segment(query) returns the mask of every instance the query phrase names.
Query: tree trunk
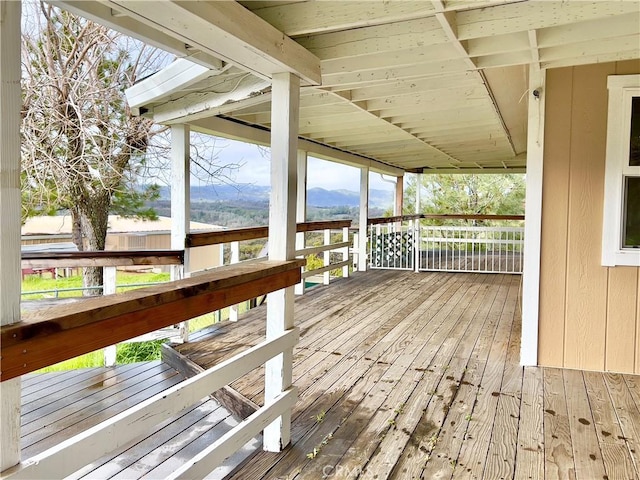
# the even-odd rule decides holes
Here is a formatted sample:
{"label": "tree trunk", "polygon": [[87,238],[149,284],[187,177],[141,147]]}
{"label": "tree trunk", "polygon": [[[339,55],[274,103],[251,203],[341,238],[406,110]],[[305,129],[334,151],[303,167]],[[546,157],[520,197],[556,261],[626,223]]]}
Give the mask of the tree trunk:
{"label": "tree trunk", "polygon": [[78,209],[74,207],[70,209],[72,220],[72,240],[75,245],[79,251],[83,251],[84,247],[82,233],[81,221],[81,217],[80,213]]}
{"label": "tree trunk", "polygon": [[[88,251],[101,251],[105,249],[110,199],[108,194],[105,194],[93,197],[79,206],[82,229],[86,237]],[[103,286],[103,271],[102,267],[88,267],[83,269],[83,285],[85,288],[90,287]],[[90,289],[84,291],[84,296],[94,296],[103,294],[101,289]]]}

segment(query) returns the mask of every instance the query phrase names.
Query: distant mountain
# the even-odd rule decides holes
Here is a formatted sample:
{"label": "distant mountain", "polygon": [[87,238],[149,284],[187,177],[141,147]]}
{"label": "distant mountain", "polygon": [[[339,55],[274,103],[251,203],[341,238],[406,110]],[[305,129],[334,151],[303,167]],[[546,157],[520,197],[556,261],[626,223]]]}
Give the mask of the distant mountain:
{"label": "distant mountain", "polygon": [[[268,203],[270,187],[250,184],[242,185],[223,185],[191,186],[191,202],[231,202],[236,201],[258,203]],[[307,193],[307,202],[308,206],[325,207],[331,207],[344,206],[355,207],[359,206],[359,192],[347,190],[328,190],[321,188],[310,188]],[[369,200],[370,206],[385,209],[392,205],[393,193],[385,190],[371,189],[369,193]],[[161,187],[161,199],[170,199],[170,191],[168,187]]]}

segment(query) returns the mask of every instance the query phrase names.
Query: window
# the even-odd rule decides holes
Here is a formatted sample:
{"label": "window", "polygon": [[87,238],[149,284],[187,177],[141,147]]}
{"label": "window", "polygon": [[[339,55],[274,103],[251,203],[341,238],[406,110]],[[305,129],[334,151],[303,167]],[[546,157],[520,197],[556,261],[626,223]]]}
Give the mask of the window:
{"label": "window", "polygon": [[610,76],[608,80],[609,98],[607,140],[602,248],[602,264],[608,266],[623,265],[640,266],[640,75],[626,75],[624,76]]}

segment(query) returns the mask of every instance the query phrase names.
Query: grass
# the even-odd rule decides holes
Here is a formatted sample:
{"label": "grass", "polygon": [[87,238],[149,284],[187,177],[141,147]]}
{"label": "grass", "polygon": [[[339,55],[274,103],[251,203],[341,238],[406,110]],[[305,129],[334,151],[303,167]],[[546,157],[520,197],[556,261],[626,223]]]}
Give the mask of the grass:
{"label": "grass", "polygon": [[[78,288],[82,287],[82,275],[76,275],[68,277],[50,278],[47,274],[43,274],[47,276],[40,277],[35,275],[29,275],[22,281],[23,300],[34,300],[46,298],[65,298],[82,296],[82,290],[64,291],[66,289]],[[144,273],[121,271],[117,271],[117,277],[116,281],[118,285],[164,282],[170,279],[170,273]],[[52,290],[52,292],[47,293],[29,294],[27,292],[36,291],[42,291],[44,290]],[[127,291],[137,287],[125,287],[118,288],[118,292]],[[53,290],[58,290],[57,297]]]}

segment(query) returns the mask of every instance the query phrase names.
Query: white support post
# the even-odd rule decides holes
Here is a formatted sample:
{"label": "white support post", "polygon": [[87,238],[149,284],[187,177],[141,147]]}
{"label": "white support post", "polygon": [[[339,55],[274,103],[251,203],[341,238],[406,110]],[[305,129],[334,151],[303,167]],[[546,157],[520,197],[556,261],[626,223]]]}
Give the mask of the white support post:
{"label": "white support post", "polygon": [[422,174],[417,172],[416,177],[416,181],[415,204],[415,213],[420,215],[421,211],[421,198],[422,178]]}
{"label": "white support post", "polygon": [[[231,253],[230,260],[230,264],[235,264],[239,262],[239,241],[235,241],[230,243]],[[238,319],[239,310],[239,306],[240,305],[236,304],[229,307],[229,321],[236,322]]]}
{"label": "white support post", "polygon": [[356,231],[353,235],[353,246],[352,244],[353,252],[352,259],[354,271],[357,271],[359,263],[359,235]]}
{"label": "white support post", "polygon": [[361,168],[360,189],[360,198],[359,227],[358,238],[359,242],[358,247],[358,271],[366,271],[368,267],[368,254],[367,250],[368,228],[367,221],[368,223],[369,186],[369,168],[364,167]]}
{"label": "white support post", "polygon": [[[185,251],[183,265],[171,266],[171,279],[175,280],[188,277],[189,267],[189,253],[185,245],[186,235],[189,231],[190,221],[190,129],[188,125],[182,124],[171,125],[171,160],[172,164],[171,187],[171,248]],[[188,341],[188,321],[180,322],[180,335],[183,341]]]}
{"label": "white support post", "polygon": [[[421,240],[421,220],[417,218],[415,222],[414,237],[414,250],[415,254],[414,263],[414,268],[415,272],[419,272],[420,267],[421,247],[420,238]],[[415,207],[415,214],[421,214],[421,196],[422,178],[422,174],[418,173],[416,175]]]}
{"label": "white support post", "polygon": [[[349,228],[344,226],[343,231],[343,237],[342,241],[344,242],[348,242],[349,240]],[[346,262],[349,260],[349,246],[345,246],[343,250],[343,261]],[[347,264],[343,266],[343,278],[348,278],[349,274],[349,265]]]}
{"label": "white support post", "polygon": [[[20,321],[21,277],[21,236],[20,144],[20,111],[22,103],[20,82],[21,74],[20,52],[21,44],[21,2],[9,0],[0,0],[0,210],[2,214],[2,233],[0,237],[0,325],[9,325]],[[20,424],[21,402],[21,382],[20,377],[0,383],[0,472],[20,462]]]}
{"label": "white support post", "polygon": [[[306,222],[307,180],[307,152],[299,149],[297,160],[298,177],[297,178],[297,197],[296,222],[301,223]],[[296,233],[296,250],[304,249],[306,245],[305,240],[305,232]],[[294,287],[294,291],[296,295],[302,295],[305,291],[305,279],[301,279],[301,282]]]}
{"label": "white support post", "polygon": [[394,216],[403,216],[403,202],[404,188],[403,190],[404,184],[404,176],[398,176],[396,179],[395,193],[394,212]]}
{"label": "white support post", "polygon": [[[289,260],[295,257],[297,165],[297,138],[298,134],[300,82],[299,78],[290,73],[279,73],[272,76],[271,185],[271,197],[269,219],[269,257],[273,260]],[[267,339],[273,338],[294,327],[294,288],[290,287],[269,294],[267,305],[267,322],[266,331]],[[265,370],[265,404],[292,386],[292,365],[293,349],[291,348],[266,363]],[[291,417],[291,409],[265,428],[263,438],[263,449],[277,453],[290,443]]]}
{"label": "white support post", "polygon": [[[527,162],[525,218],[524,237],[524,257],[523,280],[522,312],[521,355],[520,363],[525,366],[536,366],[538,362],[538,335],[540,284],[540,262],[542,207],[543,173],[545,111],[545,86],[546,72],[531,64],[529,78]],[[538,96],[533,96],[535,90]]]}
{"label": "white support post", "polygon": [[[331,229],[325,229],[323,233],[324,245],[325,247],[331,244]],[[331,252],[327,250],[323,252],[323,266],[326,267],[330,265],[330,256]],[[323,274],[323,285],[329,285],[330,281],[330,271],[324,271]]]}
{"label": "white support post", "polygon": [[[103,295],[110,295],[116,293],[116,289],[117,279],[116,280],[117,270],[115,266],[105,266],[103,269]],[[112,345],[105,348],[103,352],[104,358],[104,366],[107,367],[114,366],[116,362],[116,356],[117,352],[116,345]]]}

